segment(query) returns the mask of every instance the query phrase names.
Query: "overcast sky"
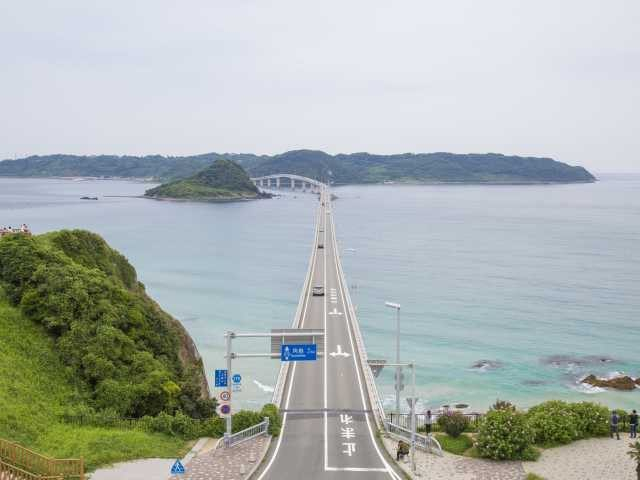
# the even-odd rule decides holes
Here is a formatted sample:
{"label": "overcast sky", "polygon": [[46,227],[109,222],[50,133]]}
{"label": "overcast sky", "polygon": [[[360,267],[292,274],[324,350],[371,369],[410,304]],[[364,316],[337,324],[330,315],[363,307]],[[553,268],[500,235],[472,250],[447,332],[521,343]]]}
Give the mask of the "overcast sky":
{"label": "overcast sky", "polygon": [[50,153],[183,154],[230,152],[276,153],[297,148],[321,149],[331,153],[365,151],[376,153],[451,151],[547,156],[599,172],[640,170],[640,0],[495,0],[399,1],[211,0],[45,1],[19,0],[0,3],[0,158]]}

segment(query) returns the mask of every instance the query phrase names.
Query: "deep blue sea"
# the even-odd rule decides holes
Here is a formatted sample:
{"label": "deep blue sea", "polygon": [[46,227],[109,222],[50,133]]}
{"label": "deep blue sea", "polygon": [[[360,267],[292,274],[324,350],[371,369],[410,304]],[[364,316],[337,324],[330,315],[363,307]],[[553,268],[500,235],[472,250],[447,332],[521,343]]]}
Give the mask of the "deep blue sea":
{"label": "deep blue sea", "polygon": [[[596,184],[517,186],[414,186],[392,185],[337,187],[334,211],[344,267],[371,358],[395,358],[395,313],[383,305],[386,300],[401,303],[402,358],[418,362],[418,393],[423,407],[462,402],[482,411],[500,397],[525,407],[550,398],[597,401],[622,408],[640,407],[640,392],[615,392],[581,386],[579,379],[588,374],[640,376],[640,176],[603,175]],[[183,322],[196,341],[211,379],[214,368],[223,368],[224,330],[260,331],[291,325],[312,245],[316,197],[306,194],[288,195],[272,200],[223,204],[158,201],[109,195],[138,196],[151,184],[123,181],[0,178],[0,225],[28,224],[37,233],[63,228],[83,228],[97,232],[129,258],[153,299]],[[243,375],[242,391],[235,396],[248,408],[267,402],[277,374],[277,361],[239,359],[234,369]],[[237,341],[237,352],[268,351],[267,341]],[[378,383],[391,407],[392,391],[391,372],[382,372]],[[98,202],[79,200],[85,195],[101,197]]]}

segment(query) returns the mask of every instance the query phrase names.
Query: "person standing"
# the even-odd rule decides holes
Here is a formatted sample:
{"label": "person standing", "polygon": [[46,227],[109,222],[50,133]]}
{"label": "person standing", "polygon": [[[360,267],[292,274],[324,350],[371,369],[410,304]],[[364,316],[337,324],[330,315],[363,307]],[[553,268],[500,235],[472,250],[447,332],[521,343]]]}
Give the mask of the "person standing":
{"label": "person standing", "polygon": [[616,411],[611,412],[610,421],[610,437],[613,439],[614,432],[616,434],[617,440],[620,440],[619,431],[619,416]]}
{"label": "person standing", "polygon": [[630,437],[628,438],[637,438],[638,416],[638,415],[635,409],[634,409],[630,415],[629,417],[630,429]]}
{"label": "person standing", "polygon": [[432,428],[432,415],[430,410],[427,410],[426,414],[425,415],[425,431],[427,435],[431,434]]}

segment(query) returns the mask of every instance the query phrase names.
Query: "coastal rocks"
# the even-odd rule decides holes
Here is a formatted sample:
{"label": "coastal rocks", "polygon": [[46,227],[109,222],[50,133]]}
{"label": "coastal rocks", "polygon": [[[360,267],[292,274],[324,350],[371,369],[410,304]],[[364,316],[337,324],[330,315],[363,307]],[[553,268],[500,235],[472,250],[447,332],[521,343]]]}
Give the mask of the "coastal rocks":
{"label": "coastal rocks", "polygon": [[614,362],[614,359],[604,356],[582,356],[582,357],[566,355],[550,355],[541,359],[541,363],[555,367],[571,369],[577,367],[582,367],[588,365],[606,364],[609,363]]}
{"label": "coastal rocks", "polygon": [[612,388],[617,390],[630,391],[635,389],[637,385],[640,385],[640,378],[635,380],[627,375],[619,376],[607,379],[599,378],[592,374],[584,378],[581,382],[595,387],[606,388]]}

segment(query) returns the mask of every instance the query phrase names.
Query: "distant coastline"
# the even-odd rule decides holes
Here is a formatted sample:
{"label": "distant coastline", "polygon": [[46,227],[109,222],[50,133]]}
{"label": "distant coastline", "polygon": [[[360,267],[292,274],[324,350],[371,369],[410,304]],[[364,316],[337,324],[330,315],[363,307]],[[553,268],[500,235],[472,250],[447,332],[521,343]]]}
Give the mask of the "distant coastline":
{"label": "distant coastline", "polygon": [[112,155],[84,156],[57,154],[0,161],[0,177],[44,177],[114,179],[134,179],[138,181],[166,183],[191,177],[219,160],[231,161],[239,165],[252,177],[257,177],[285,173],[298,175],[337,185],[358,184],[376,184],[390,182],[401,184],[511,184],[588,183],[596,181],[596,177],[583,167],[569,165],[550,158],[517,156],[494,153],[472,154],[456,154],[444,152],[383,155],[360,153],[330,155],[322,151],[306,150],[296,150],[274,155],[216,153],[179,157],[155,156],[116,156]]}

